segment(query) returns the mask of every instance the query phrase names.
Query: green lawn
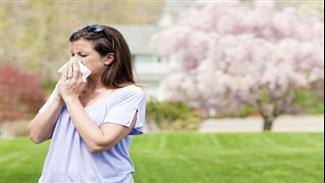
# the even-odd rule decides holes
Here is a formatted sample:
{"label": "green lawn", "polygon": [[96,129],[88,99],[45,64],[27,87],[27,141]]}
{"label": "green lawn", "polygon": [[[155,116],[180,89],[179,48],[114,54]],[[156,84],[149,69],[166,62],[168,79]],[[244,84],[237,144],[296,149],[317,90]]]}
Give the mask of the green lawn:
{"label": "green lawn", "polygon": [[[324,182],[324,134],[288,133],[261,133],[215,134],[179,133],[168,133],[166,134],[148,134],[136,137],[133,142],[131,150],[131,155],[136,167],[135,180],[136,183],[256,183],[319,183]],[[13,140],[2,140],[1,171],[1,183],[35,183],[40,173],[49,143],[48,142],[40,145],[35,145],[30,142],[28,138],[20,138]]]}

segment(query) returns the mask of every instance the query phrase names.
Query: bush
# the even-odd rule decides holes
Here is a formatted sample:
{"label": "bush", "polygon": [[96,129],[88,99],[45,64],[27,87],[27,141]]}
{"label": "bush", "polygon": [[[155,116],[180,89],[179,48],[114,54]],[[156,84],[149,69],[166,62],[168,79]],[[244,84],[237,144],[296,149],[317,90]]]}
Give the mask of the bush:
{"label": "bush", "polygon": [[152,126],[154,123],[158,128],[162,130],[175,131],[190,131],[197,130],[202,120],[202,116],[196,112],[184,102],[178,102],[166,101],[160,102],[152,98],[151,98],[147,104],[146,111],[147,116],[146,117],[148,124],[148,126]]}
{"label": "bush", "polygon": [[[293,104],[292,108],[294,112],[287,112],[284,114],[311,114],[309,115],[318,114],[324,114],[324,98],[318,93],[314,91],[308,90],[296,90],[298,91],[294,91],[295,100]],[[254,108],[250,106],[246,105],[242,105],[238,111],[228,111],[212,116],[217,118],[234,117],[234,118],[243,117],[254,116],[259,115],[259,112]]]}
{"label": "bush", "polygon": [[55,81],[46,81],[42,83],[42,87],[44,91],[46,96],[49,97],[55,88],[56,84],[57,84],[57,80],[53,80]]}
{"label": "bush", "polygon": [[41,87],[40,83],[39,78],[36,74],[32,74],[27,72],[16,66],[9,64],[7,64],[1,67],[0,72],[1,77],[0,78],[0,103],[1,107],[0,112],[0,122],[17,120],[26,117],[28,117],[37,111],[44,101],[44,94]]}
{"label": "bush", "polygon": [[323,114],[324,112],[324,98],[315,92],[310,91],[306,90],[301,90],[296,92],[296,96],[297,100],[294,102],[294,106],[296,106],[299,110],[300,113],[307,114]]}

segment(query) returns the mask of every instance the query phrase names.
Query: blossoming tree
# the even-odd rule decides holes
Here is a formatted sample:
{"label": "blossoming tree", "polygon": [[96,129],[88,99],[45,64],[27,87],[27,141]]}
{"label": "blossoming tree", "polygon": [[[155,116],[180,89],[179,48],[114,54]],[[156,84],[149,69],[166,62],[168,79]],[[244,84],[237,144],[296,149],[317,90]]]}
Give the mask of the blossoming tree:
{"label": "blossoming tree", "polygon": [[163,30],[152,37],[151,44],[160,55],[168,56],[174,63],[173,71],[162,83],[161,89],[166,99],[178,101],[188,101],[190,105],[206,112],[212,109],[220,113],[225,109],[238,110],[241,105],[249,105],[255,108],[261,115],[264,121],[264,130],[270,130],[274,119],[285,112],[290,112],[296,98],[293,92],[300,89],[311,89],[324,90],[324,24],[318,15],[306,12],[303,16],[295,8],[275,9],[273,1],[256,1],[254,7],[243,6],[239,1],[218,1],[211,3],[195,3],[190,9],[183,13],[176,25]]}

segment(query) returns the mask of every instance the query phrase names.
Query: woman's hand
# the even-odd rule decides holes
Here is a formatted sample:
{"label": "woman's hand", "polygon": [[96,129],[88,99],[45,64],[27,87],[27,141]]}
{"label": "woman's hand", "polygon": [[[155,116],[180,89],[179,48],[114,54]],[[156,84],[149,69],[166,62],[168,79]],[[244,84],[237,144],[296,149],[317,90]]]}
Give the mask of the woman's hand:
{"label": "woman's hand", "polygon": [[82,82],[82,80],[79,63],[75,60],[73,62],[69,62],[65,68],[65,69],[57,85],[58,87],[58,92],[61,96],[64,101],[66,102],[69,100],[74,99],[78,99],[80,95],[85,88],[86,86],[86,82]]}

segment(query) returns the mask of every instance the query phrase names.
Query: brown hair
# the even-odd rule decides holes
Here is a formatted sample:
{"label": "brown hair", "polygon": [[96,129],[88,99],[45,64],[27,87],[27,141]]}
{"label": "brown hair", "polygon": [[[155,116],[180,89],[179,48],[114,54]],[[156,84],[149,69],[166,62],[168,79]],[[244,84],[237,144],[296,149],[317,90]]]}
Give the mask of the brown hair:
{"label": "brown hair", "polygon": [[109,53],[114,53],[114,59],[112,63],[106,68],[101,77],[101,81],[106,87],[113,88],[121,88],[123,84],[128,83],[135,84],[132,66],[133,68],[132,56],[129,48],[127,43],[121,33],[116,29],[112,27],[104,25],[96,25],[103,29],[99,31],[89,31],[88,26],[80,29],[72,34],[69,39],[71,43],[82,39],[92,42],[93,48],[96,51],[102,56],[105,56]]}

